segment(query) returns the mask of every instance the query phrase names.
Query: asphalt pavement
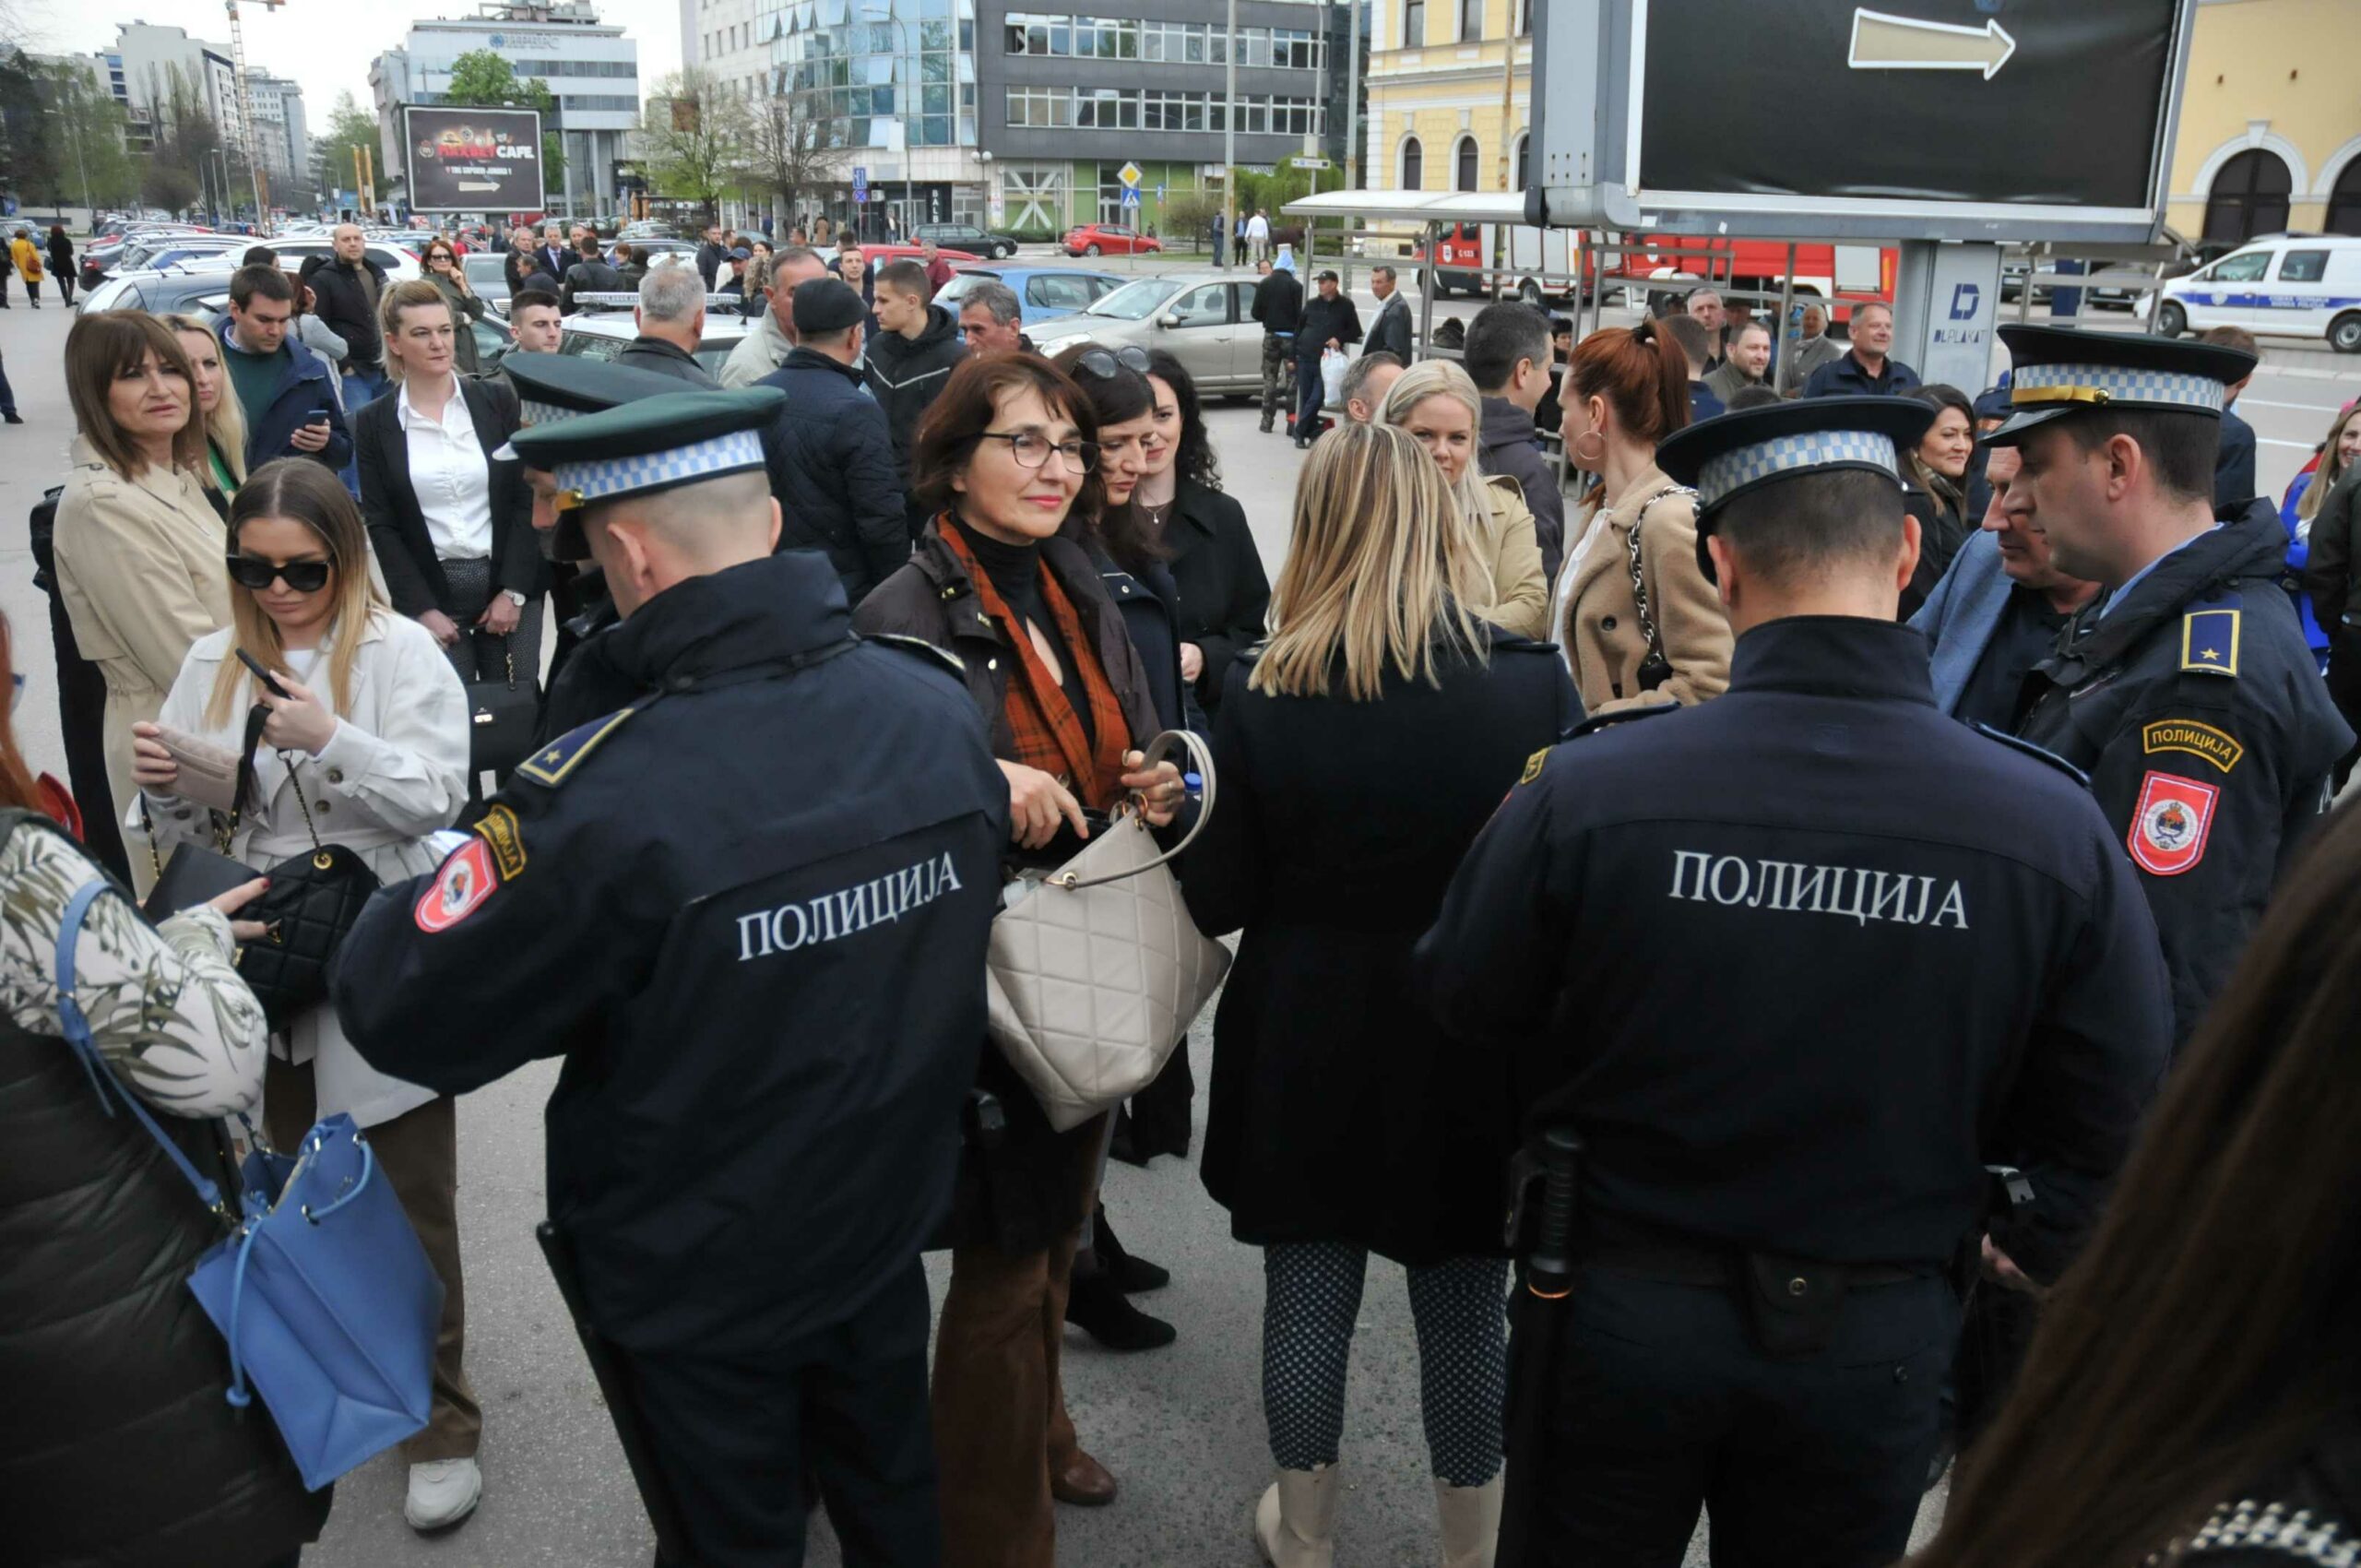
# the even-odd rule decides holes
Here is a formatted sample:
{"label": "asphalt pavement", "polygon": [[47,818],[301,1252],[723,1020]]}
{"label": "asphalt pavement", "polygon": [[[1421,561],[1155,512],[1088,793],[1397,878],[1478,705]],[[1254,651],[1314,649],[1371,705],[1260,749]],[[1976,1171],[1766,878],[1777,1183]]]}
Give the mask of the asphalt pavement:
{"label": "asphalt pavement", "polygon": [[[609,1420],[531,1236],[544,1211],[541,1114],[556,1069],[541,1063],[461,1101],[459,1208],[469,1312],[468,1366],[484,1408],[485,1498],[475,1518],[440,1538],[419,1538],[399,1518],[404,1472],[389,1454],[346,1479],[323,1540],[304,1560],[314,1568],[639,1568],[653,1549]],[[1119,1357],[1069,1330],[1064,1367],[1068,1398],[1083,1442],[1118,1476],[1122,1491],[1110,1508],[1060,1510],[1061,1561],[1112,1568],[1227,1568],[1260,1561],[1249,1537],[1249,1511],[1269,1475],[1259,1389],[1260,1254],[1229,1240],[1225,1215],[1204,1196],[1192,1161],[1159,1159],[1148,1170],[1110,1167],[1106,1199],[1129,1248],[1172,1269],[1174,1284],[1140,1303],[1178,1325],[1179,1342],[1165,1350]],[[1400,1268],[1373,1262],[1358,1328],[1348,1394],[1340,1558],[1362,1568],[1407,1568],[1436,1561],[1437,1544],[1418,1404],[1418,1363]],[[25,517],[44,489],[62,481],[72,427],[59,369],[69,315],[54,304],[32,313],[21,302],[0,317],[0,351],[26,425],[0,428],[0,595],[29,683],[15,715],[17,735],[34,767],[62,771],[42,596],[32,585]],[[2343,399],[2361,394],[2361,363],[2349,372],[2266,367],[2243,404],[2262,437],[2262,481],[2276,495]],[[1250,408],[1225,404],[1209,414],[1228,489],[1241,499],[1274,574],[1284,551],[1299,455],[1283,436],[1259,434]],[[1199,1085],[1209,1081],[1210,1008],[1189,1040]],[[814,1563],[838,1561],[824,1524],[815,1526]],[[945,1265],[932,1258],[928,1277],[939,1301]],[[1940,1508],[1940,1490],[1921,1519],[1922,1531]],[[1703,1529],[1688,1561],[1704,1563]]]}

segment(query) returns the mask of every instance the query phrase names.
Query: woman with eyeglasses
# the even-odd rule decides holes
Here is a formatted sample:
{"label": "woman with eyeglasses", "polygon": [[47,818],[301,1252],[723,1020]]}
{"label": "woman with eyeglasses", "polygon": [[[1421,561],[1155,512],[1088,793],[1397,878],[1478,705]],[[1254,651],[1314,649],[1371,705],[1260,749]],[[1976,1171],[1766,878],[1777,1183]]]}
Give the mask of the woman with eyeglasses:
{"label": "woman with eyeglasses", "polygon": [[1481,473],[1475,455],[1481,424],[1481,399],[1472,379],[1453,362],[1431,359],[1408,368],[1397,377],[1381,407],[1380,421],[1410,433],[1437,462],[1476,540],[1489,588],[1483,603],[1469,606],[1505,631],[1538,640],[1546,638],[1549,588],[1534,518],[1516,479]]}
{"label": "woman with eyeglasses", "polygon": [[[854,624],[864,634],[917,637],[958,657],[1010,787],[1012,854],[1054,864],[1078,851],[1090,831],[1086,816],[1133,801],[1151,826],[1168,826],[1182,801],[1179,773],[1169,762],[1145,770],[1140,750],[1160,729],[1149,678],[1093,558],[1068,526],[1104,504],[1097,469],[1100,434],[1089,398],[1062,372],[1034,356],[1015,354],[962,360],[920,422],[912,445],[912,497],[933,514],[907,564],[860,602]],[[931,1394],[946,1561],[954,1568],[1054,1568],[1054,1503],[1096,1506],[1114,1500],[1116,1479],[1082,1448],[1064,1408],[1058,1363],[1069,1275],[1094,1190],[1106,1117],[1058,1133],[996,1046],[983,1044],[976,1086],[996,1100],[1006,1125],[993,1136],[971,1129],[942,1241],[952,1248],[951,1277],[939,1324]]]}
{"label": "woman with eyeglasses", "polygon": [[189,357],[195,379],[195,408],[192,418],[202,423],[206,444],[206,465],[202,477],[207,500],[226,522],[231,497],[246,474],[246,430],[242,403],[231,391],[227,371],[221,358],[221,340],[205,322],[184,314],[163,316]]}
{"label": "woman with eyeglasses", "polygon": [[[228,621],[228,588],[222,564],[222,520],[204,498],[205,426],[195,417],[196,374],[178,337],[154,315],[129,311],[88,314],[76,320],[65,343],[65,380],[78,431],[55,519],[54,544],[58,586],[80,653],[98,666],[107,686],[103,731],[112,818],[133,800],[132,727],[154,719],[193,642]],[[132,858],[133,886],[144,897],[154,877],[144,857]]]}
{"label": "woman with eyeglasses", "polygon": [[[161,859],[184,844],[217,849],[261,872],[326,843],[350,847],[387,886],[433,870],[441,860],[430,837],[453,824],[468,796],[469,721],[464,689],[433,639],[417,622],[397,615],[370,584],[367,536],[359,513],[334,473],[305,458],[281,458],[261,467],[233,498],[228,540],[230,624],[195,642],[155,721],[135,726],[135,778],[143,794],[128,814],[135,861],[147,855],[143,833]],[[371,1069],[346,1039],[325,999],[273,1038],[266,1084],[267,1130],[275,1147],[291,1151],[317,1117],[348,1111],[363,1129],[446,1287],[429,1426],[402,1447],[410,1468],[408,1518],[421,1530],[455,1523],[473,1507],[480,1484],[474,1463],[481,1416],[463,1369],[464,1295],[457,1233],[455,1101]],[[179,768],[171,746],[193,739],[237,754],[245,743],[247,715],[257,703],[268,711],[254,757],[255,797],[231,819],[178,795]],[[270,671],[281,692],[268,690],[237,658],[243,651]]]}
{"label": "woman with eyeglasses", "polygon": [[470,289],[460,257],[450,242],[439,236],[430,241],[421,259],[423,279],[433,285],[451,310],[455,330],[454,344],[457,367],[461,374],[471,376],[479,373],[479,352],[471,324],[485,315],[486,303]]}

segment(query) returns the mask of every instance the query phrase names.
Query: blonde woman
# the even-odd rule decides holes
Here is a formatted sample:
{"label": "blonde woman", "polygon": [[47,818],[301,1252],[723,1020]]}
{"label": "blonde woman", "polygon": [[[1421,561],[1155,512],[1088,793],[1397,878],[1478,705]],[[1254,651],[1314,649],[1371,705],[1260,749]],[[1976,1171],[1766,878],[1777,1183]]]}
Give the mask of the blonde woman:
{"label": "blonde woman", "polygon": [[[110,793],[116,813],[132,801],[132,726],[155,717],[193,642],[228,621],[221,518],[208,504],[196,476],[206,465],[204,425],[194,418],[196,373],[176,334],[153,315],[129,311],[89,314],[77,318],[65,342],[65,381],[78,432],[56,517],[54,548],[60,592],[82,655],[98,664],[107,688],[103,737]],[[153,880],[145,856],[132,857],[133,885],[143,897]]]}
{"label": "blonde woman", "polygon": [[[235,495],[229,526],[230,624],[193,645],[156,721],[135,726],[136,779],[145,796],[127,814],[132,830],[148,832],[161,855],[185,844],[214,846],[229,822],[177,794],[178,769],[164,736],[176,731],[235,753],[243,745],[246,714],[258,702],[269,710],[255,761],[255,795],[235,820],[226,852],[260,871],[328,842],[348,846],[389,886],[434,869],[440,858],[429,837],[452,824],[466,799],[469,731],[464,689],[430,634],[384,603],[365,570],[370,546],[359,514],[336,476],[308,458],[282,458],[263,466]],[[429,1426],[402,1447],[410,1467],[407,1518],[421,1530],[454,1524],[474,1507],[481,1484],[475,1462],[481,1416],[463,1370],[464,1298],[456,1219],[456,1131],[453,1099],[372,1070],[344,1036],[331,1004],[323,1000],[273,1039],[264,1089],[268,1132],[277,1147],[292,1150],[315,1117],[347,1111],[362,1127],[446,1287]],[[272,672],[284,696],[266,691],[236,657],[243,649]]]}
{"label": "blonde woman", "polygon": [[2361,403],[2349,403],[2338,411],[2319,449],[2318,466],[2292,480],[2282,508],[2283,520],[2296,542],[2303,542],[2324,501],[2361,454]]}
{"label": "blonde woman", "polygon": [[246,477],[246,427],[241,401],[231,391],[222,358],[221,341],[207,323],[187,315],[170,315],[161,318],[172,329],[190,360],[195,380],[196,404],[193,418],[202,421],[206,445],[206,463],[200,476],[209,504],[227,520],[230,498]]}
{"label": "blonde woman", "polygon": [[1454,1118],[1432,1111],[1466,1095],[1443,1039],[1406,985],[1412,946],[1435,918],[1454,866],[1528,761],[1581,717],[1573,688],[1555,651],[1479,620],[1473,605],[1490,597],[1484,545],[1437,462],[1402,430],[1347,423],[1317,443],[1299,485],[1288,555],[1271,600],[1269,642],[1232,663],[1216,725],[1220,806],[1188,859],[1184,888],[1195,922],[1208,933],[1243,932],[1216,1017],[1204,1180],[1240,1241],[1264,1249],[1264,1400],[1277,1479],[1256,1510],[1257,1538],[1279,1568],[1328,1563],[1341,1492],[1338,1466],[1347,1359],[1370,1253],[1406,1265],[1420,1349],[1424,1414],[1448,1564],[1487,1562],[1499,1513],[1506,1333],[1496,1151],[1476,1147]]}
{"label": "blonde woman", "polygon": [[1409,368],[1395,380],[1381,409],[1381,422],[1408,432],[1433,457],[1479,541],[1478,556],[1489,588],[1480,601],[1469,605],[1486,619],[1518,636],[1543,641],[1548,636],[1548,585],[1534,518],[1517,481],[1510,476],[1486,476],[1479,471],[1476,452],[1481,425],[1481,398],[1471,378],[1454,362],[1431,359]]}

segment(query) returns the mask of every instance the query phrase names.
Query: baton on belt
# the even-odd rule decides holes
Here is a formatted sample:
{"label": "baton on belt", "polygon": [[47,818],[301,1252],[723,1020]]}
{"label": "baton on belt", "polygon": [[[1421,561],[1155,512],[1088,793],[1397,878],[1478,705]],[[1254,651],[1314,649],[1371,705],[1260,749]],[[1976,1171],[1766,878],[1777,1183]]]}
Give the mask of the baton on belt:
{"label": "baton on belt", "polygon": [[656,1463],[654,1441],[632,1393],[631,1374],[612,1348],[591,1323],[571,1241],[553,1222],[543,1221],[535,1231],[612,1420],[630,1470],[657,1538],[658,1563],[684,1568],[693,1562],[680,1512]]}
{"label": "baton on belt", "polygon": [[1517,1160],[1517,1193],[1510,1221],[1512,1245],[1520,1239],[1526,1205],[1535,1182],[1542,1185],[1541,1207],[1513,1304],[1503,1511],[1496,1554],[1497,1568],[1525,1568],[1546,1479],[1539,1472],[1549,1415],[1556,1403],[1555,1380],[1574,1265],[1572,1252],[1583,1141],[1571,1129],[1552,1126],[1539,1134],[1537,1154],[1528,1148]]}

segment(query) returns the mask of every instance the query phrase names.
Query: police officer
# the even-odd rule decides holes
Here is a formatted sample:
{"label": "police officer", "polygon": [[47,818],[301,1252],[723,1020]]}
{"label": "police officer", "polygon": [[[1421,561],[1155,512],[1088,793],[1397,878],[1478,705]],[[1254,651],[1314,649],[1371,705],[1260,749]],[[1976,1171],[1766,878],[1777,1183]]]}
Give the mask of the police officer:
{"label": "police officer", "polygon": [[2090,773],[2093,791],[2137,869],[2159,927],[2171,980],[2177,1039],[2186,1039],[2227,977],[2289,853],[2327,802],[2329,771],[2353,737],[2328,695],[2280,580],[2287,539],[2270,503],[2258,499],[2217,518],[2212,498],[2225,385],[2244,380],[2255,355],[2220,345],[2028,326],[1999,328],[2013,356],[2011,417],[1984,440],[2018,448],[2023,461],[2010,497],[2047,537],[2058,569],[2110,590],[2070,623],[2054,655],[2036,665],[2022,695],[2016,732]]}
{"label": "police officer", "polygon": [[[1960,1323],[1959,1280],[1986,1232],[1984,1162],[2003,1154],[2031,1178],[2033,1202],[1989,1223],[1995,1266],[2048,1278],[2087,1221],[2165,1063],[2169,1028],[2153,925],[2105,821],[2067,769],[1944,719],[1932,704],[1927,643],[1892,618],[1917,556],[1896,456],[1916,446],[1931,410],[1907,399],[1840,398],[1740,411],[1683,430],[1658,449],[1665,472],[1699,487],[1700,551],[1738,635],[1729,693],[1713,703],[1601,717],[1534,761],[1474,846],[1415,959],[1417,981],[1443,1026],[1477,1048],[1465,1076],[1485,1084],[1489,1046],[1526,1130],[1569,1128],[1585,1144],[1563,1346],[1551,1381],[1513,1394],[1548,1401],[1538,1455],[1512,1453],[1508,1511],[1537,1510],[1530,1562],[1674,1568],[1706,1505],[1717,1563],[1891,1563],[1904,1550],[1937,1433],[1937,1396]],[[1514,1379],[1532,1379],[1530,1317],[1520,1316]]]}
{"label": "police officer", "polygon": [[540,1056],[565,1059],[547,1115],[550,1214],[575,1257],[587,1324],[623,1363],[634,1424],[682,1530],[674,1568],[766,1568],[802,1561],[808,1467],[853,1564],[931,1564],[940,1553],[927,1400],[928,1298],[918,1253],[945,1207],[984,1012],[982,978],[1008,795],[961,679],[931,652],[854,636],[836,575],[820,554],[770,552],[779,527],[757,435],[782,395],[760,389],[674,393],[516,436],[522,460],[552,473],[564,503],[560,547],[587,544],[622,614],[608,656],[651,695],[537,750],[438,872],[375,897],[343,946],[334,991],[345,1028],[374,1065],[450,1092],[475,1089]]}

